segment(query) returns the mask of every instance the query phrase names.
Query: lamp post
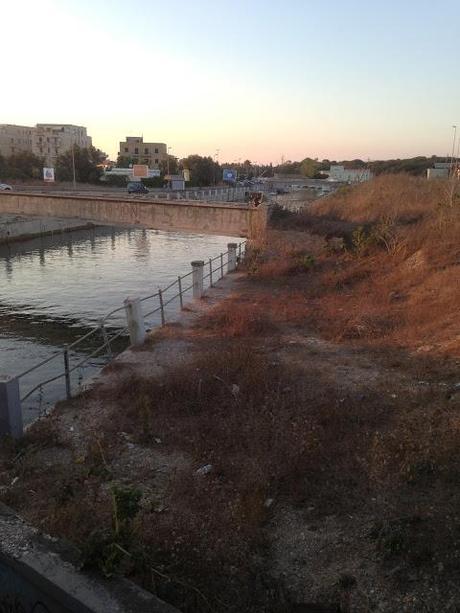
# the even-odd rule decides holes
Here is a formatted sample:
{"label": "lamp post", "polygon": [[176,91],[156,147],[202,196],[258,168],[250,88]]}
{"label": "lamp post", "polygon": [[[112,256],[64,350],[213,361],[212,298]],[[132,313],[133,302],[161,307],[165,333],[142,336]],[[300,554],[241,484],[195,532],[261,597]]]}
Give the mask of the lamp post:
{"label": "lamp post", "polygon": [[454,160],[455,147],[456,139],[456,134],[457,126],[455,125],[452,126],[453,130],[453,140],[452,145],[451,164],[451,172],[453,172]]}
{"label": "lamp post", "polygon": [[75,159],[74,151],[75,137],[75,133],[73,129],[72,132],[72,146],[71,150],[72,154],[72,162],[73,182],[73,189],[75,192],[76,188],[76,180]]}
{"label": "lamp post", "polygon": [[216,174],[217,170],[217,166],[219,163],[219,156],[220,150],[221,149],[217,148],[215,154],[215,161],[216,165],[214,169],[214,185],[218,184],[217,183]]}
{"label": "lamp post", "polygon": [[169,176],[170,172],[170,156],[171,146],[167,147],[167,173]]}

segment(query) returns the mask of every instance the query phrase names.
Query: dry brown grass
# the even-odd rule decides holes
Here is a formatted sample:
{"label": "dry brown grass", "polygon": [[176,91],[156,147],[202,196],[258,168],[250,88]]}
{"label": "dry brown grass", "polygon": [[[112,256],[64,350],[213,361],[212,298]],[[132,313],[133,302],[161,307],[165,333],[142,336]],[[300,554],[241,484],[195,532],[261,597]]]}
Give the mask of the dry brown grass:
{"label": "dry brown grass", "polygon": [[[447,181],[428,181],[424,178],[402,175],[384,175],[377,177],[371,181],[358,186],[342,188],[330,196],[320,200],[311,207],[311,212],[320,215],[331,215],[339,219],[363,223],[368,222],[373,222],[386,218],[403,222],[408,222],[425,217],[430,216],[441,207],[448,207],[451,203],[452,184]],[[456,191],[458,186],[453,186]]]}
{"label": "dry brown grass", "polygon": [[[458,272],[460,261],[460,209],[457,196],[450,202],[450,183],[441,181],[433,182],[401,175],[379,177],[370,183],[339,191],[331,197],[318,201],[313,210],[317,212],[323,225],[329,216],[355,225],[351,236],[348,228],[337,226],[338,235],[346,237],[348,251],[331,255],[325,253],[313,270],[313,290],[306,288],[306,294],[313,298],[315,316],[307,321],[314,322],[325,337],[336,340],[343,340],[416,349],[425,345],[438,352],[460,353],[460,326],[455,312],[460,301],[460,284]],[[289,257],[280,254],[280,258],[288,268]],[[300,220],[306,215],[310,221],[312,215],[310,211],[298,216]],[[365,224],[358,230],[356,223]],[[285,244],[284,253],[290,252]]]}

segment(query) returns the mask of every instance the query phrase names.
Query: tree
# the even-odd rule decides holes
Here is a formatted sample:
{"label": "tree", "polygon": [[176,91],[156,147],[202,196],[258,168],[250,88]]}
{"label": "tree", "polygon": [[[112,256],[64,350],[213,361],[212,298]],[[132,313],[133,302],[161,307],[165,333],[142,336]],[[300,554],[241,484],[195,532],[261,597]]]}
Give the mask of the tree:
{"label": "tree", "polygon": [[93,147],[85,148],[81,148],[75,145],[73,155],[71,150],[59,155],[56,161],[56,178],[60,181],[73,181],[73,157],[75,162],[75,175],[77,181],[85,183],[97,183],[103,171],[101,166],[102,162],[106,159],[106,155],[101,151]]}
{"label": "tree", "polygon": [[213,160],[210,156],[204,157],[195,154],[189,156],[181,161],[182,166],[190,171],[190,185],[200,187],[215,184],[221,175],[221,169],[219,164]]}
{"label": "tree", "polygon": [[301,163],[300,168],[301,174],[306,177],[310,178],[314,178],[317,173],[319,169],[319,165],[317,160],[309,158],[305,158]]}
{"label": "tree", "polygon": [[167,159],[160,162],[160,170],[162,175],[171,174],[178,174],[179,170],[179,160],[173,156],[168,154]]}
{"label": "tree", "polygon": [[124,156],[118,155],[116,164],[118,168],[128,168],[133,164],[133,160],[132,157],[128,156]]}
{"label": "tree", "polygon": [[5,159],[4,175],[11,179],[36,179],[41,177],[44,164],[44,160],[41,158],[30,152],[23,151],[12,155]]}

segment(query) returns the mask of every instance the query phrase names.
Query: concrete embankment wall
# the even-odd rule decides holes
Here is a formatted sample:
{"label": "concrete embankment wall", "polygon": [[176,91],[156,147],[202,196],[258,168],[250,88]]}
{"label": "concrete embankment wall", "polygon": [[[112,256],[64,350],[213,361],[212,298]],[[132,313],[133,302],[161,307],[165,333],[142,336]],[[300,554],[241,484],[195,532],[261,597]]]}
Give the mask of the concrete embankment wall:
{"label": "concrete embankment wall", "polygon": [[265,230],[267,218],[266,210],[262,207],[255,209],[242,205],[181,201],[181,202],[100,197],[88,195],[82,196],[47,195],[26,193],[0,192],[0,213],[14,213],[20,215],[33,215],[84,219],[95,222],[136,225],[162,230],[176,230],[237,236],[254,236]]}
{"label": "concrete embankment wall", "polygon": [[0,611],[70,613],[180,613],[177,609],[162,601],[123,578],[116,578],[109,580],[83,573],[74,562],[77,554],[67,546],[40,533],[22,520],[9,509],[0,503]]}

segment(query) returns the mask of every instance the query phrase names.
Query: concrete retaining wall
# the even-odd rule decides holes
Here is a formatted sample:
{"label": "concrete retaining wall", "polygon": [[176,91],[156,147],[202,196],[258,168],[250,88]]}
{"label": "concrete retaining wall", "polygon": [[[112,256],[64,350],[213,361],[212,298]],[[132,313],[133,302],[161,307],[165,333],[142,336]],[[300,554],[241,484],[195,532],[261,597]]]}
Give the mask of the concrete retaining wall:
{"label": "concrete retaining wall", "polygon": [[25,523],[4,505],[0,505],[0,611],[31,613],[180,613],[177,609],[169,605],[124,579],[118,578],[110,581],[92,577],[78,570],[71,560],[74,553],[69,549],[56,541],[40,534],[33,528]]}
{"label": "concrete retaining wall", "polygon": [[267,219],[266,208],[251,209],[246,205],[195,202],[185,201],[178,202],[170,201],[165,202],[134,198],[114,198],[91,196],[75,196],[31,194],[25,194],[10,192],[0,192],[0,213],[14,213],[20,215],[33,215],[84,219],[95,222],[137,225],[160,230],[177,230],[236,236],[253,236],[265,230]]}

